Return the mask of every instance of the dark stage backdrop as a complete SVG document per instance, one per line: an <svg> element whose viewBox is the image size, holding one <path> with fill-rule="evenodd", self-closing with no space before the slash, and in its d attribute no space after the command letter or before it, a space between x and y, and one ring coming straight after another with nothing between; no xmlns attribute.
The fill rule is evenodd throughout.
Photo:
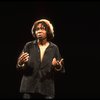
<svg viewBox="0 0 100 100"><path fill-rule="evenodd" d="M31 2L25 1L15 2L11 1L7 2L8 1L2 2L4 1L0 2L0 29L1 39L0 43L1 49L0 47L1 52L0 59L1 57L0 76L0 98L18 98L20 97L19 90L20 82L22 74L17 71L15 67L16 67L16 64L17 58L22 49L26 42L33 40L33 38L31 34L31 28L33 24L34 21L41 18L45 18L49 20L53 23L55 32L55 38L51 41L58 45L63 58L64 58L66 73L65 75L60 75L56 77L56 98L100 98L100 36L99 38L100 30L100 2L91 2L63 1L37 1Z"/></svg>

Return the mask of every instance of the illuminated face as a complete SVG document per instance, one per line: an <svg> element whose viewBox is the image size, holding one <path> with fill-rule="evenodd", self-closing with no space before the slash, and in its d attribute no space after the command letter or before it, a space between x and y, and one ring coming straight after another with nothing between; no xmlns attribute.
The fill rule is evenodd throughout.
<svg viewBox="0 0 100 100"><path fill-rule="evenodd" d="M45 27L40 23L39 23L36 28L35 32L36 36L38 39L42 39L42 40L46 38L47 36Z"/></svg>

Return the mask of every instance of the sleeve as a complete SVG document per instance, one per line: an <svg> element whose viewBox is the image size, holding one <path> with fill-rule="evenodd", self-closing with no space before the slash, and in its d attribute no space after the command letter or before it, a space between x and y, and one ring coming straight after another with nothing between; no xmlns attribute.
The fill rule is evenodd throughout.
<svg viewBox="0 0 100 100"><path fill-rule="evenodd" d="M59 48L56 44L55 51L55 57L57 60L61 60L62 59L59 49ZM62 67L60 71L60 72L65 73L64 63L63 61Z"/></svg>
<svg viewBox="0 0 100 100"><path fill-rule="evenodd" d="M18 59L17 62L16 67L18 71L20 71L25 75L31 75L33 71L33 69L30 65L30 62L29 61L25 63L23 63L25 64L21 66L19 65L18 64ZM30 50L31 45L30 42L29 42L27 43L26 43L22 51L19 56L20 56L22 52L26 52L31 53L29 52Z"/></svg>
<svg viewBox="0 0 100 100"><path fill-rule="evenodd" d="M59 60L61 59L61 55L58 47L57 45L55 48L55 57L58 61Z"/></svg>
<svg viewBox="0 0 100 100"><path fill-rule="evenodd" d="M28 44L30 43L27 43L25 44L23 49L19 55L18 59L22 53L23 52L28 52L29 54L29 50L28 47L29 49ZM27 63L20 65L19 66L18 60L17 58L17 61L16 68L21 69L25 68L26 64Z"/></svg>

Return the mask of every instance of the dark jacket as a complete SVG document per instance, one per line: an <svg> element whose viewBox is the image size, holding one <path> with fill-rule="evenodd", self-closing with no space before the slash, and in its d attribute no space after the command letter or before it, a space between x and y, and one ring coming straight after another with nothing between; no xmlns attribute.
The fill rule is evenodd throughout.
<svg viewBox="0 0 100 100"><path fill-rule="evenodd" d="M54 57L59 60L61 59L61 55L60 55L58 47L54 43L50 42L50 44L47 48L44 54L44 56L42 62L40 60L40 50L37 44L36 39L35 41L31 41L27 43L26 44L24 47L23 51L29 53L29 60L26 64L23 70L23 75L20 88L20 92L23 93L40 93L44 95L54 96L55 94L54 77L54 73L57 72L53 69L52 65L52 61ZM63 72L64 71L64 67L61 71Z"/></svg>

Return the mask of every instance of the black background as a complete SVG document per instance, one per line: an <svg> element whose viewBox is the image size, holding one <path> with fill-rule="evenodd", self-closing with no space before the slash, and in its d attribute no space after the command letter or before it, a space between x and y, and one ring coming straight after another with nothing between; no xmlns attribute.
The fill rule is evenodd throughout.
<svg viewBox="0 0 100 100"><path fill-rule="evenodd" d="M100 36L99 38L100 30L100 2L94 1L86 1L88 2L83 1L79 2L79 1L29 1L14 1L16 2L11 1L7 2L8 1L1 1L0 4L0 35L1 39L0 43L1 49L0 47L1 53L0 58L1 62L0 75L0 98L18 98L19 96L19 89L21 77L21 73L19 73L16 69L16 64L17 58L22 49L26 42L33 40L33 38L31 34L31 28L33 24L33 22L37 20L38 19L45 18L51 21L51 22L54 26L55 34L55 38L51 41L58 45L63 58L64 58L66 73L65 75L60 75L57 77L56 84L56 97L59 98L100 98L100 44Z"/></svg>

